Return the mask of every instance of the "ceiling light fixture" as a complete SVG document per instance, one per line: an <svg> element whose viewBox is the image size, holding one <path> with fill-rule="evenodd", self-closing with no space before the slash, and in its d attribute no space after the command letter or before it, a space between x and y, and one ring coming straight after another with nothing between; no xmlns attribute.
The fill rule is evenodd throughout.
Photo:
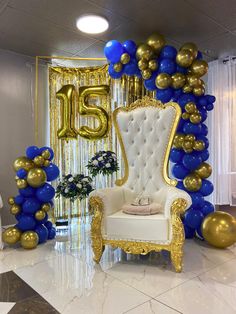
<svg viewBox="0 0 236 314"><path fill-rule="evenodd" d="M77 28L81 31L85 33L93 34L97 34L102 33L108 29L109 25L108 20L103 17L102 16L89 14L90 15L84 15L79 18L76 23Z"/></svg>

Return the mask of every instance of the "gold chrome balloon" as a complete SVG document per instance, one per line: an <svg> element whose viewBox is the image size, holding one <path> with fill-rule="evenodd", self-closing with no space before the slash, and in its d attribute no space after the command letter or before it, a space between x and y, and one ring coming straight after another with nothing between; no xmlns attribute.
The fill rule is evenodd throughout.
<svg viewBox="0 0 236 314"><path fill-rule="evenodd" d="M46 216L46 215L45 211L41 210L38 210L35 214L35 218L40 221L43 220Z"/></svg>
<svg viewBox="0 0 236 314"><path fill-rule="evenodd" d="M12 206L10 209L11 214L15 215L19 213L20 213L21 209L22 208L18 205L15 204L13 205Z"/></svg>
<svg viewBox="0 0 236 314"><path fill-rule="evenodd" d="M198 76L190 74L187 75L187 80L188 84L192 87L197 87L201 85L201 82Z"/></svg>
<svg viewBox="0 0 236 314"><path fill-rule="evenodd" d="M181 73L178 72L176 73L171 76L172 80L172 86L174 89L178 89L183 87L185 85L186 79L185 75Z"/></svg>
<svg viewBox="0 0 236 314"><path fill-rule="evenodd" d="M148 61L144 60L145 59L140 59L138 62L138 67L140 70L144 70L148 68Z"/></svg>
<svg viewBox="0 0 236 314"><path fill-rule="evenodd" d="M190 102L186 104L185 107L186 112L188 112L190 114L195 113L197 109L196 105L192 102Z"/></svg>
<svg viewBox="0 0 236 314"><path fill-rule="evenodd" d="M203 86L199 85L199 86L193 88L193 94L196 96L200 96L204 94L205 92L205 88Z"/></svg>
<svg viewBox="0 0 236 314"><path fill-rule="evenodd" d="M48 159L50 159L51 155L50 151L47 149L46 149L41 153L43 154L41 154L43 158L47 160Z"/></svg>
<svg viewBox="0 0 236 314"><path fill-rule="evenodd" d="M45 160L42 156L38 155L40 156L36 156L33 160L35 165L40 167L44 165Z"/></svg>
<svg viewBox="0 0 236 314"><path fill-rule="evenodd" d="M204 179L208 178L211 174L212 172L212 168L208 163L204 162L202 162L200 166L195 170L195 172L200 178Z"/></svg>
<svg viewBox="0 0 236 314"><path fill-rule="evenodd" d="M51 209L51 204L49 203L44 203L41 208L42 211L47 212Z"/></svg>
<svg viewBox="0 0 236 314"><path fill-rule="evenodd" d="M194 134L187 134L185 137L185 141L189 141L194 142L196 138Z"/></svg>
<svg viewBox="0 0 236 314"><path fill-rule="evenodd" d="M13 244L17 243L20 239L21 235L21 231L18 228L14 227L10 227L8 228L4 231L2 235L3 239L3 243L4 242L8 244Z"/></svg>
<svg viewBox="0 0 236 314"><path fill-rule="evenodd" d="M177 64L183 67L188 67L193 63L194 57L191 51L189 50L184 49L180 50L177 54L176 59Z"/></svg>
<svg viewBox="0 0 236 314"><path fill-rule="evenodd" d="M17 188L19 189L23 189L27 187L27 185L28 185L26 180L24 179L18 179L16 182Z"/></svg>
<svg viewBox="0 0 236 314"><path fill-rule="evenodd" d="M14 205L15 204L14 197L9 197L8 200L8 204L10 205Z"/></svg>
<svg viewBox="0 0 236 314"><path fill-rule="evenodd" d="M44 170L40 168L36 168L32 169L28 172L27 179L28 184L33 187L39 187L43 185L47 180L46 174Z"/></svg>
<svg viewBox="0 0 236 314"><path fill-rule="evenodd" d="M205 142L202 140L196 140L193 145L194 150L199 151L201 151L205 149Z"/></svg>
<svg viewBox="0 0 236 314"><path fill-rule="evenodd" d="M122 71L122 67L123 67L122 63L118 62L119 63L115 63L113 67L115 72L119 72Z"/></svg>
<svg viewBox="0 0 236 314"><path fill-rule="evenodd" d="M185 135L181 133L177 133L174 138L173 144L175 147L180 149L180 147L181 149L184 142L185 136Z"/></svg>
<svg viewBox="0 0 236 314"><path fill-rule="evenodd" d="M183 113L182 114L182 119L187 120L188 120L190 115L188 114L190 113L185 112Z"/></svg>
<svg viewBox="0 0 236 314"><path fill-rule="evenodd" d="M22 157L20 157L15 160L13 166L15 171L18 171L19 169L23 169L27 171L28 171L34 167L34 165L33 161L28 158L24 156Z"/></svg>
<svg viewBox="0 0 236 314"><path fill-rule="evenodd" d="M161 34L155 33L153 34L152 35L148 37L147 42L148 45L153 48L153 50L157 53L159 53L162 48L164 47L166 42L165 43L165 39Z"/></svg>
<svg viewBox="0 0 236 314"><path fill-rule="evenodd" d="M236 242L236 219L231 215L225 212L221 211L215 211L217 212L210 213L204 220L201 227L203 236L206 241L213 246L219 248L225 248L230 246Z"/></svg>
<svg viewBox="0 0 236 314"><path fill-rule="evenodd" d="M146 69L142 71L142 76L144 80L145 78L145 80L150 78L152 74L151 70L150 69Z"/></svg>
<svg viewBox="0 0 236 314"><path fill-rule="evenodd" d="M185 140L182 146L185 152L189 152L193 150L192 145L193 147L193 142L188 140Z"/></svg>
<svg viewBox="0 0 236 314"><path fill-rule="evenodd" d="M193 89L190 85L186 84L185 86L184 84L183 91L184 93L188 93L192 92L192 88Z"/></svg>
<svg viewBox="0 0 236 314"><path fill-rule="evenodd" d="M50 165L50 161L49 160L45 160L43 165L44 167L48 167Z"/></svg>
<svg viewBox="0 0 236 314"><path fill-rule="evenodd" d="M198 49L196 45L193 43L186 43L179 49L182 50L188 50L192 53L194 58L196 58L198 53Z"/></svg>
<svg viewBox="0 0 236 314"><path fill-rule="evenodd" d="M138 46L136 53L136 56L137 60L143 59L148 61L152 59L154 55L152 47L147 44L140 44L142 45Z"/></svg>
<svg viewBox="0 0 236 314"><path fill-rule="evenodd" d="M158 65L157 60L153 59L149 61L148 64L148 68L153 71L155 71L157 69Z"/></svg>
<svg viewBox="0 0 236 314"><path fill-rule="evenodd" d="M162 74L157 75L155 82L156 86L160 89L164 89L170 86L172 81L171 76L169 74L165 73L160 73Z"/></svg>
<svg viewBox="0 0 236 314"><path fill-rule="evenodd" d="M129 63L130 59L130 55L127 53L123 53L121 56L120 62L123 64L125 64Z"/></svg>
<svg viewBox="0 0 236 314"><path fill-rule="evenodd" d="M191 68L191 72L196 75L200 77L205 75L207 73L208 69L208 65L206 61L202 60L195 60L192 64L190 70Z"/></svg>
<svg viewBox="0 0 236 314"><path fill-rule="evenodd" d="M199 124L201 122L202 118L200 114L196 113L192 113L190 116L190 122L194 124Z"/></svg>
<svg viewBox="0 0 236 314"><path fill-rule="evenodd" d="M202 181L200 177L194 174L190 174L184 178L183 183L185 188L189 191L197 191L201 188L202 184Z"/></svg>
<svg viewBox="0 0 236 314"><path fill-rule="evenodd" d="M22 234L20 239L21 245L24 249L33 249L37 247L39 240L38 234L36 232L32 231L27 231Z"/></svg>

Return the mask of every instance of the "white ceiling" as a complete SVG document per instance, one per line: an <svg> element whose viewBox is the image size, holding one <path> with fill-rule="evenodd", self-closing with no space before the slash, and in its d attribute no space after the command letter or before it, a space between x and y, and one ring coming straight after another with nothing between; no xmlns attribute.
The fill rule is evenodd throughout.
<svg viewBox="0 0 236 314"><path fill-rule="evenodd" d="M185 42L190 41L195 42L208 60L230 55L236 55L236 0L0 0L0 48L10 50L32 56L39 55L53 55L91 57L103 57L103 49L105 42L111 39L123 40L132 39L139 42L144 40L152 33L157 31L165 35L169 43L178 47ZM78 31L76 27L76 20L81 14L92 13L103 15L108 18L110 25L109 31L103 34L94 36L88 36Z"/></svg>

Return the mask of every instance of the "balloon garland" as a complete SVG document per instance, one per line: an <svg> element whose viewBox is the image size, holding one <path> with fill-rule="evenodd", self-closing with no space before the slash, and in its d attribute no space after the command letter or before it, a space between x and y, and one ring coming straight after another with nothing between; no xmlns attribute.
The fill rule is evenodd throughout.
<svg viewBox="0 0 236 314"><path fill-rule="evenodd" d="M14 227L7 228L3 233L3 241L8 244L16 244L19 240L23 248L28 249L34 248L39 244L46 242L48 239L52 239L56 236L56 231L52 224L48 219L48 212L52 209L55 190L47 181L54 181L59 175L59 168L51 162L54 156L53 150L49 147L45 147L39 148L35 146L31 146L26 149L26 156L20 157L15 160L13 166L16 173L16 184L19 190L19 194L15 197L10 197L7 202L11 205L10 212L14 215L18 222Z"/></svg>
<svg viewBox="0 0 236 314"><path fill-rule="evenodd" d="M104 49L104 53L109 63L108 73L112 78L117 79L121 78L124 74L132 76L142 77L145 88L156 93L156 98L164 103L171 101L177 102L180 106L182 110L182 117L180 121L174 141L170 156L170 160L174 163L172 169L173 176L178 179L177 187L188 192L192 199L192 205L183 218L186 237L191 239L195 234L202 238L201 225L205 216L214 211L214 206L203 198L213 193L213 184L207 179L211 174L212 170L210 165L206 162L209 157L209 142L207 138L208 128L204 123L207 118L207 112L214 108L215 97L211 95L205 95L205 84L202 78L208 71L208 66L207 62L203 60L202 54L194 43L186 43L177 51L175 47L166 44L165 38L159 34L153 34L148 38L146 42L137 46L135 42L131 40L127 40L123 44L115 40L108 41Z"/></svg>

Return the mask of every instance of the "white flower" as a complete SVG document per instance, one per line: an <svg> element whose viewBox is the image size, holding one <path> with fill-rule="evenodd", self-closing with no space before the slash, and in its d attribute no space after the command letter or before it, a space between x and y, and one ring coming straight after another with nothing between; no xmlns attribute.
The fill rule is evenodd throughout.
<svg viewBox="0 0 236 314"><path fill-rule="evenodd" d="M108 154L105 153L101 156L106 156Z"/></svg>
<svg viewBox="0 0 236 314"><path fill-rule="evenodd" d="M77 184L77 186L80 190L82 187L82 186L79 182L79 184Z"/></svg>
<svg viewBox="0 0 236 314"><path fill-rule="evenodd" d="M98 165L98 161L97 160L93 160L92 164L96 166Z"/></svg>
<svg viewBox="0 0 236 314"><path fill-rule="evenodd" d="M103 157L99 157L98 160L98 161L102 161L103 159Z"/></svg>
<svg viewBox="0 0 236 314"><path fill-rule="evenodd" d="M83 178L82 181L87 182L89 181L88 178Z"/></svg>
<svg viewBox="0 0 236 314"><path fill-rule="evenodd" d="M116 154L112 153L112 157L115 158L116 158Z"/></svg>
<svg viewBox="0 0 236 314"><path fill-rule="evenodd" d="M73 182L74 181L73 177L71 177L67 180L70 182Z"/></svg>
<svg viewBox="0 0 236 314"><path fill-rule="evenodd" d="M66 193L70 192L69 191L67 188L63 191Z"/></svg>
<svg viewBox="0 0 236 314"><path fill-rule="evenodd" d="M105 167L106 165L106 168L110 168L111 166L111 164L110 163L106 163Z"/></svg>

